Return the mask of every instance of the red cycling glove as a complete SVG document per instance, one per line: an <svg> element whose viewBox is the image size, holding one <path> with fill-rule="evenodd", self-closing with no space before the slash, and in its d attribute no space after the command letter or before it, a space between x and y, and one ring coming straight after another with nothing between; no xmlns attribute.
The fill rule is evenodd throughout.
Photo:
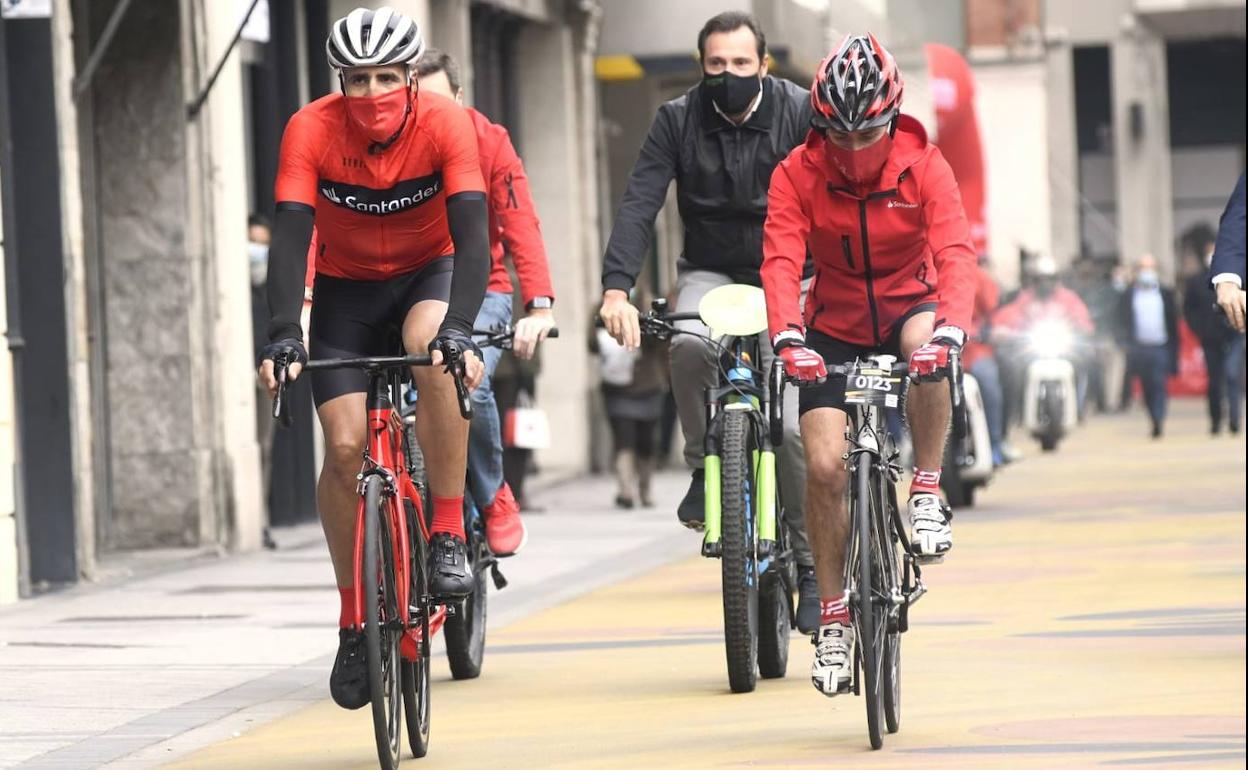
<svg viewBox="0 0 1248 770"><path fill-rule="evenodd" d="M818 384L824 382L827 377L827 370L823 358L813 350L797 339L785 340L776 352L784 364L786 376L803 384Z"/></svg>
<svg viewBox="0 0 1248 770"><path fill-rule="evenodd" d="M948 369L951 351L960 348L965 335L961 330L953 327L943 327L935 332L933 339L913 353L909 362L910 375L920 380L940 379L943 371Z"/></svg>

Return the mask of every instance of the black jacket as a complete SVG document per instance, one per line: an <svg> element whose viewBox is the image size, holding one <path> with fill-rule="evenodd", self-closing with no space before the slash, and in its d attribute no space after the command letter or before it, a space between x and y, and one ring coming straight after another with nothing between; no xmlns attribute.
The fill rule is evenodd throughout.
<svg viewBox="0 0 1248 770"><path fill-rule="evenodd" d="M1228 273L1238 275L1241 282L1241 288L1245 288L1245 177L1242 172L1220 219L1214 255L1209 273L1210 281L1219 274Z"/></svg>
<svg viewBox="0 0 1248 770"><path fill-rule="evenodd" d="M698 85L659 108L629 179L605 252L602 281L604 289L631 289L649 253L655 219L663 204L670 181L676 179L678 208L685 230L683 259L695 267L721 272L739 281L758 285L762 254L763 227L767 212L767 193L773 169L806 137L812 115L807 91L789 81L768 76L763 81L763 97L756 112L740 127L720 116Z"/></svg>
<svg viewBox="0 0 1248 770"><path fill-rule="evenodd" d="M1170 372L1178 373L1179 332L1177 311L1174 290L1163 286L1160 290L1162 297L1164 320L1167 336L1167 348L1170 360ZM1136 339L1134 304L1134 289L1129 287L1121 294L1118 307L1119 327L1122 333L1122 341L1128 349L1137 344Z"/></svg>
<svg viewBox="0 0 1248 770"><path fill-rule="evenodd" d="M1201 272L1192 275L1186 281L1183 296L1183 315L1188 325L1203 344L1210 345L1228 342L1238 335L1214 308L1215 295L1210 287L1209 279L1213 277Z"/></svg>

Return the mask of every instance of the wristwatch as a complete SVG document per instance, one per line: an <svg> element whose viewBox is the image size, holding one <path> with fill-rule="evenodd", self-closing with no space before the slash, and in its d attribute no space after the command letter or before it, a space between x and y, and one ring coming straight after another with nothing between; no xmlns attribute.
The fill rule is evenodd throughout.
<svg viewBox="0 0 1248 770"><path fill-rule="evenodd" d="M543 296L539 296L534 298L526 304L526 310L532 311L538 309L543 309L547 310L553 308L553 300L551 297Z"/></svg>

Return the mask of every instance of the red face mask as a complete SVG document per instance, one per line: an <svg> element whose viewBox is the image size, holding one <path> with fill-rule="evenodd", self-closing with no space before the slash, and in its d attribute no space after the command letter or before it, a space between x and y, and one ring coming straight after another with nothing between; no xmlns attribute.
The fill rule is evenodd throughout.
<svg viewBox="0 0 1248 770"><path fill-rule="evenodd" d="M344 96L348 115L357 128L374 143L382 144L391 139L402 127L410 107L410 89L406 86L375 96Z"/></svg>
<svg viewBox="0 0 1248 770"><path fill-rule="evenodd" d="M857 186L864 186L874 183L879 177L891 153L893 142L893 137L886 133L878 140L870 146L855 150L848 150L837 145L830 140L825 141L827 156L831 163L848 181Z"/></svg>

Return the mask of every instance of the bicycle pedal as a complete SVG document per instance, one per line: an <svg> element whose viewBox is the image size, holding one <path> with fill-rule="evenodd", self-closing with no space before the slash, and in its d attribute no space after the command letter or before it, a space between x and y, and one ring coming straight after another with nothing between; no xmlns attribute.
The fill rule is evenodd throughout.
<svg viewBox="0 0 1248 770"><path fill-rule="evenodd" d="M508 582L498 567L497 563L491 565L491 578L496 590L501 590L508 586Z"/></svg>
<svg viewBox="0 0 1248 770"><path fill-rule="evenodd" d="M925 566L944 563L944 555L921 555L917 554L913 557L916 563L921 566Z"/></svg>

